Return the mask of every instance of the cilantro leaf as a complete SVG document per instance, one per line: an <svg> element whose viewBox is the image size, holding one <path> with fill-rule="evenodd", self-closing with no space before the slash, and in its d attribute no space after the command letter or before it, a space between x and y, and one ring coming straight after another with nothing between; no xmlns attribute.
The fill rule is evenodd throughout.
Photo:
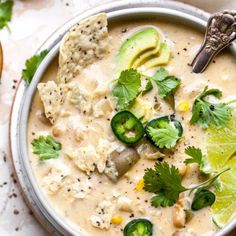
<svg viewBox="0 0 236 236"><path fill-rule="evenodd" d="M230 117L230 108L224 103L213 104L205 100L205 97L211 95L217 98L219 98L222 96L222 92L220 90L216 89L209 89L208 91L208 86L206 86L203 91L195 100L192 109L192 116L190 122L192 124L196 124L203 128L207 128L211 126L218 128L224 128L228 121Z"/></svg>
<svg viewBox="0 0 236 236"><path fill-rule="evenodd" d="M196 163L200 165L198 166L202 165L203 161L203 155L201 149L197 148L193 146L190 146L185 149L185 155L186 153L189 157L190 156L192 157L187 159L183 162L186 164Z"/></svg>
<svg viewBox="0 0 236 236"><path fill-rule="evenodd" d="M156 207L156 208L160 206L163 207L173 206L178 198L179 194L177 197L176 194L172 195L170 193L168 197L167 194L163 192L164 193L158 193L151 198L151 206Z"/></svg>
<svg viewBox="0 0 236 236"><path fill-rule="evenodd" d="M152 169L147 169L143 178L144 178L144 184L145 182L144 189L146 191L156 193L161 190L160 187L159 181L159 177L156 173L156 170Z"/></svg>
<svg viewBox="0 0 236 236"><path fill-rule="evenodd" d="M175 146L179 138L179 132L177 128L175 127L173 123L169 122L167 123L166 123L164 127L156 129L152 127L148 127L147 130L148 135L150 135L156 146L160 147L161 148L171 148Z"/></svg>
<svg viewBox="0 0 236 236"><path fill-rule="evenodd" d="M158 69L152 77L153 80L156 81L163 81L168 75L169 77L169 73L165 68L161 67L163 68Z"/></svg>
<svg viewBox="0 0 236 236"><path fill-rule="evenodd" d="M165 98L173 94L179 86L181 81L177 78L174 76L170 76L168 72L168 71L163 68L158 69L151 79L155 81L158 87L158 93L161 98Z"/></svg>
<svg viewBox="0 0 236 236"><path fill-rule="evenodd" d="M8 22L10 22L12 17L13 1L11 0L6 0L8 1L1 2L0 5L0 29L5 28L3 27L8 27Z"/></svg>
<svg viewBox="0 0 236 236"><path fill-rule="evenodd" d="M161 207L172 206L176 202L179 197L179 194L187 190L181 183L182 179L177 168L172 165L170 166L165 162L163 163L157 162L154 167L154 169L147 169L143 178L144 180L144 190L147 191L155 193L155 195L152 199L151 202L152 206L156 207L163 206Z"/></svg>
<svg viewBox="0 0 236 236"><path fill-rule="evenodd" d="M206 158L202 153L201 149L197 148L193 146L190 146L185 149L185 154L186 154L192 158L189 158L187 159L183 162L187 165L188 164L197 163L199 166L200 172L205 173L203 174L208 174L212 172L210 165L208 163Z"/></svg>
<svg viewBox="0 0 236 236"><path fill-rule="evenodd" d="M54 159L58 158L59 154L59 150L60 151L62 147L61 143L58 142L54 140L55 139L51 136L49 135L47 136L40 136L36 139L33 140L31 144L32 144L33 148L33 153L39 155L40 160L46 160L54 158Z"/></svg>
<svg viewBox="0 0 236 236"><path fill-rule="evenodd" d="M48 50L44 50L39 54L35 55L27 60L26 61L25 66L26 68L22 70L22 77L25 81L27 85L29 85L37 69L45 57L48 53Z"/></svg>
<svg viewBox="0 0 236 236"><path fill-rule="evenodd" d="M172 94L173 94L180 84L180 80L174 76L170 76L166 77L163 81L160 81L162 82L156 81L156 83L158 87L158 92L160 97L163 98L167 97Z"/></svg>
<svg viewBox="0 0 236 236"><path fill-rule="evenodd" d="M199 98L203 98L207 96L212 95L219 99L220 98L222 97L222 91L221 91L218 89L208 89L208 86L206 86L203 91L199 96Z"/></svg>
<svg viewBox="0 0 236 236"><path fill-rule="evenodd" d="M153 88L153 86L151 80L148 79L147 83L146 83L145 87L142 91L142 95L143 95L152 90Z"/></svg>
<svg viewBox="0 0 236 236"><path fill-rule="evenodd" d="M121 72L120 76L117 83L113 89L112 92L113 96L117 99L117 105L118 109L123 110L128 108L138 95L140 91L141 85L141 74L136 71L138 70L132 69L128 69L130 70L125 70Z"/></svg>

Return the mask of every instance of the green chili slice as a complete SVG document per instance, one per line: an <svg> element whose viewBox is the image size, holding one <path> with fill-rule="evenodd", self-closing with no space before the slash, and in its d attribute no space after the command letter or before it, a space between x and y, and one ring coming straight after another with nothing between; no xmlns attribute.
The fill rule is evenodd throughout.
<svg viewBox="0 0 236 236"><path fill-rule="evenodd" d="M125 226L124 231L124 236L152 236L153 234L153 225L150 221L146 219L141 218L139 219L135 219L131 221Z"/></svg>
<svg viewBox="0 0 236 236"><path fill-rule="evenodd" d="M144 135L144 129L142 124L137 117L134 116L131 112L127 111L121 111L114 116L111 121L111 127L116 137L122 142L128 144L134 144L138 142Z"/></svg>
<svg viewBox="0 0 236 236"><path fill-rule="evenodd" d="M212 192L206 189L200 189L195 193L193 201L191 205L191 209L195 211L199 210L206 207L211 206L215 201L215 194Z"/></svg>

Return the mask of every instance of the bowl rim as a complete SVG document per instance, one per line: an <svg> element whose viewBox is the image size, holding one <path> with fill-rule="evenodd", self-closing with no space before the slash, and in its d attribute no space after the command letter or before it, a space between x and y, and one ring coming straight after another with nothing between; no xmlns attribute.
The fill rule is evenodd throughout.
<svg viewBox="0 0 236 236"><path fill-rule="evenodd" d="M155 13L168 15L194 22L202 27L205 27L207 18L209 17L209 14L201 10L186 4L170 1L146 1L145 4L138 0L134 0L132 4L122 1L106 4L89 10L73 18L60 28L47 39L38 50L37 52L46 49L50 51L38 68L30 85L27 89L23 81L20 82L14 100L11 113L10 128L10 147L15 170L24 196L41 224L54 235L86 235L71 228L72 223L65 223L60 215L50 205L38 185L29 161L27 143L27 130L29 109L37 85L49 64L58 53L60 41L69 28L77 22L92 15L102 12L108 12L108 20L114 19L121 16L133 14L148 14ZM224 235L234 228L236 224L235 220L233 220L218 233L217 236Z"/></svg>

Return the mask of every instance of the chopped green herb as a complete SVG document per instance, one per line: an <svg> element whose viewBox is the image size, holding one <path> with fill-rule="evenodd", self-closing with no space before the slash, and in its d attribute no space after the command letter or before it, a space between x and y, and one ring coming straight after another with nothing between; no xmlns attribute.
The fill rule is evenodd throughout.
<svg viewBox="0 0 236 236"><path fill-rule="evenodd" d="M142 91L142 95L143 95L152 90L153 88L153 86L151 80L148 79L148 80L145 87Z"/></svg>
<svg viewBox="0 0 236 236"><path fill-rule="evenodd" d="M176 127L172 124L166 124L166 127L158 129L156 129L152 127L148 127L147 130L148 134L152 137L152 139L156 145L157 146L161 148L170 148L175 146L177 141L179 138L178 131Z"/></svg>
<svg viewBox="0 0 236 236"><path fill-rule="evenodd" d="M147 137L153 144L159 148L171 148L175 146L177 142L180 138L182 136L183 130L181 123L175 119L169 116L163 116L165 117L161 117L151 120L146 126L146 133Z"/></svg>
<svg viewBox="0 0 236 236"><path fill-rule="evenodd" d="M185 164L189 164L196 163L199 165L200 172L207 174L211 172L211 169L208 163L207 162L206 158L202 153L201 149L197 148L193 146L190 146L185 149L185 154L186 154L192 158L189 158L184 161Z"/></svg>
<svg viewBox="0 0 236 236"><path fill-rule="evenodd" d="M37 69L45 57L48 53L48 50L44 50L39 54L35 55L26 61L25 66L26 68L22 70L22 77L25 81L27 85L29 85Z"/></svg>
<svg viewBox="0 0 236 236"><path fill-rule="evenodd" d="M36 139L33 140L31 144L32 144L33 148L33 153L39 155L39 159L43 161L43 160L54 159L58 158L59 154L59 150L60 151L62 147L61 143L58 142L54 140L55 139L51 136L49 135L47 136L40 136Z"/></svg>
<svg viewBox="0 0 236 236"><path fill-rule="evenodd" d="M119 110L123 110L127 109L139 94L141 86L141 74L136 71L138 70L131 69L122 71L116 85L115 86L112 91L113 96L117 99L117 107Z"/></svg>
<svg viewBox="0 0 236 236"><path fill-rule="evenodd" d="M170 166L165 162L163 163L157 162L154 167L154 169L149 169L145 172L144 179L144 190L150 192L157 194L152 198L151 202L152 206L157 207L161 206L163 207L172 206L178 200L179 196L180 193L185 191L188 190L184 187L183 187L181 183L182 179L177 168L173 166L174 165Z"/></svg>
<svg viewBox="0 0 236 236"><path fill-rule="evenodd" d="M224 103L213 104L205 100L206 96L212 95L213 96L217 98L219 98L222 96L222 92L220 90L216 89L209 89L208 91L208 86L206 86L203 91L195 100L192 109L192 117L190 121L191 124L196 124L203 128L207 128L210 126L217 128L224 128L229 120L230 116L230 108Z"/></svg>
<svg viewBox="0 0 236 236"><path fill-rule="evenodd" d="M166 69L162 68L160 68L160 69L156 71L156 73L150 78L155 81L158 87L158 93L161 98L165 98L173 94L179 86L181 82L179 79L174 76L170 76L168 71Z"/></svg>
<svg viewBox="0 0 236 236"><path fill-rule="evenodd" d="M12 17L13 1L11 0L7 0L0 3L0 29L5 28L3 27L8 27L8 22L10 22Z"/></svg>
<svg viewBox="0 0 236 236"><path fill-rule="evenodd" d="M198 189L208 188L212 186L220 175L230 169L228 168L218 173L211 178L204 182L192 188L187 188L182 185L182 178L177 168L176 167L165 162L161 163L162 162L157 162L154 167L154 169L146 169L143 179L144 179L144 190L155 194L151 200L151 205L155 207L163 206L161 207L173 206L179 198L179 194L188 190L192 191L196 190L196 194Z"/></svg>
<svg viewBox="0 0 236 236"><path fill-rule="evenodd" d="M162 81L167 77L169 76L169 72L164 68L159 68L161 69L158 69L154 75L152 77L153 80L158 81Z"/></svg>

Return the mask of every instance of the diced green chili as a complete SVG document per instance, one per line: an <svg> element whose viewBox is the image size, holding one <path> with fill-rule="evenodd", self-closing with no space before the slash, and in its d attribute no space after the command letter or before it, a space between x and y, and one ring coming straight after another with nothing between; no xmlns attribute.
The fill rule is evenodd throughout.
<svg viewBox="0 0 236 236"><path fill-rule="evenodd" d="M139 219L135 219L129 222L125 227L124 232L124 236L152 236L153 234L153 225L150 221L146 219L141 218Z"/></svg>
<svg viewBox="0 0 236 236"><path fill-rule="evenodd" d="M134 116L131 112L127 111L121 111L114 116L111 121L111 127L116 137L121 141L127 144L134 144L138 142L144 135L144 129L142 124L138 119L138 118Z"/></svg>
<svg viewBox="0 0 236 236"><path fill-rule="evenodd" d="M215 194L212 192L206 189L199 189L195 194L191 207L192 210L196 211L201 209L212 205L215 201Z"/></svg>

